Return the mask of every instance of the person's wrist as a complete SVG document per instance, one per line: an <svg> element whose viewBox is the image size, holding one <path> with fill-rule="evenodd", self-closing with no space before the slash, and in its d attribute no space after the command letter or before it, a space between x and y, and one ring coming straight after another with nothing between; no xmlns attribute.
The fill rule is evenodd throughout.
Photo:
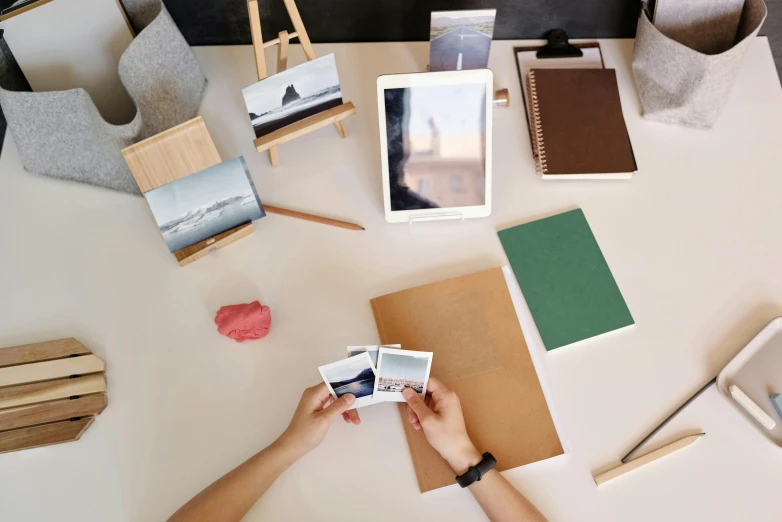
<svg viewBox="0 0 782 522"><path fill-rule="evenodd" d="M470 467L475 465L481 461L482 455L472 443L469 439L461 444L456 449L443 456L451 467L457 476L464 474Z"/></svg>
<svg viewBox="0 0 782 522"><path fill-rule="evenodd" d="M301 444L297 444L287 432L284 432L271 446L277 454L282 462L289 466L302 457L307 451L301 449Z"/></svg>

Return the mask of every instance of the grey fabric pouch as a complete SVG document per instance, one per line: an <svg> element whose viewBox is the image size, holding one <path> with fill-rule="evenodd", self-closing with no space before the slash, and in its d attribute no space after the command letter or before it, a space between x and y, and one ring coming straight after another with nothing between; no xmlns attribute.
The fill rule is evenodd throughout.
<svg viewBox="0 0 782 522"><path fill-rule="evenodd" d="M719 34L721 20L700 17L687 26L680 18L694 11L688 7L686 0L680 0L681 15L675 31L669 31L670 36L665 35L652 23L646 10L642 9L639 19L634 49L632 67L645 118L668 123L676 123L699 127L709 127L713 126L726 103L739 71L744 55L758 33L767 15L766 4L761 0L747 0L743 3L737 27L733 24L724 31L736 32L733 37L721 35L721 41L733 42L727 50L711 45L715 41L700 43L703 32ZM665 0L673 3L669 9L677 9L676 0ZM723 17L724 22L729 24L732 17ZM702 48L698 51L686 44Z"/></svg>
<svg viewBox="0 0 782 522"><path fill-rule="evenodd" d="M192 51L162 3L148 3L133 21L140 31L119 60L119 74L122 82L138 109L132 121L123 125L111 125L102 118L88 93L83 89L49 92L27 92L22 90L24 82L8 48L0 40L0 102L25 170L36 174L85 183L135 194L141 193L120 152L125 147L195 117L205 88L206 80Z"/></svg>

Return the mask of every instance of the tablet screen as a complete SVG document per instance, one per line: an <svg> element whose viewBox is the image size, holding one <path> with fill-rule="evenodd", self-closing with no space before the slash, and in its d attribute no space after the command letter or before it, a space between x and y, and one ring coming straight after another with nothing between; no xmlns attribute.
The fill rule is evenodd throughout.
<svg viewBox="0 0 782 522"><path fill-rule="evenodd" d="M473 84L435 85L384 89L386 122L391 211L400 211L439 208L480 206L486 204L486 85L482 83Z"/></svg>

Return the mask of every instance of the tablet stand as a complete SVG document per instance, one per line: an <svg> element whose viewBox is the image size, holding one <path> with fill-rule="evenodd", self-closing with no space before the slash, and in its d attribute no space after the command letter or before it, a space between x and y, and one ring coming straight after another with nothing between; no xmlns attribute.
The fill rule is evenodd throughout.
<svg viewBox="0 0 782 522"><path fill-rule="evenodd" d="M294 38L298 38L307 60L314 60L316 56L294 0L283 0L287 11L296 31L292 33L285 31L278 32L278 38L264 42L262 38L260 18L257 0L248 0L248 8L250 24L258 81L268 78L264 53L264 48L278 44L277 69L277 74L287 68L287 62L289 41ZM356 109L352 102L347 102L286 126L270 133L255 139L253 143L258 151L268 150L271 164L275 166L279 166L279 158L277 146L281 144L330 124L334 124L341 138L345 138L348 134L341 120L356 113Z"/></svg>

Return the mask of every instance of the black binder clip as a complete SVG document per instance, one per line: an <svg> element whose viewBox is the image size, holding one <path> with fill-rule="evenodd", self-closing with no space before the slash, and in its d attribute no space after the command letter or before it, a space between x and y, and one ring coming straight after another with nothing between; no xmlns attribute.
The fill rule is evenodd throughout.
<svg viewBox="0 0 782 522"><path fill-rule="evenodd" d="M554 29L545 34L549 42L539 49L536 54L537 58L553 58L580 57L584 56L582 50L569 43L567 33L561 29Z"/></svg>

